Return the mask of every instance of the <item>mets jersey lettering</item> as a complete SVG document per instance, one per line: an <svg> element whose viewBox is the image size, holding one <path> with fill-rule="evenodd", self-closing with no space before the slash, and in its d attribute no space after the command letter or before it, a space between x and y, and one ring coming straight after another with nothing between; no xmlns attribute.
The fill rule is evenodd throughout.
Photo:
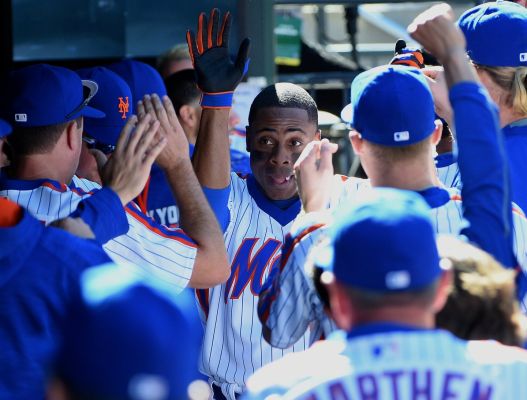
<svg viewBox="0 0 527 400"><path fill-rule="evenodd" d="M238 299L247 286L249 286L252 294L258 296L262 288L264 274L269 266L275 269L280 259L280 253L279 251L282 246L281 242L277 240L269 238L255 252L255 247L261 240L257 238L248 238L243 240L233 260L231 267L231 275L226 284L225 295L225 304L230 299Z"/></svg>
<svg viewBox="0 0 527 400"><path fill-rule="evenodd" d="M251 178L244 179L235 174L231 174L230 192L227 206L230 214L230 219L224 235L224 239L231 267L231 275L227 282L207 290L198 290L196 294L201 317L205 325L205 332L200 361L200 369L215 384L221 387L223 394L229 399L234 400L236 395L244 390L246 380L256 370L288 353L306 349L309 343L309 332L301 336L286 349L282 350L271 346L263 338L262 327L257 314L258 297L264 283L271 272L278 269L284 239L299 208L282 210L269 210L274 206L269 203L263 204L251 184Z"/></svg>
<svg viewBox="0 0 527 400"><path fill-rule="evenodd" d="M502 345L493 341L465 341L454 337L451 333L440 330L416 330L412 331L389 331L348 338L345 332L337 332L326 341L318 342L304 353L292 354L264 367L248 380L246 400L261 400L275 397L285 400L442 400L511 400L527 398L527 381L521 378L527 376L527 352L522 349Z"/></svg>

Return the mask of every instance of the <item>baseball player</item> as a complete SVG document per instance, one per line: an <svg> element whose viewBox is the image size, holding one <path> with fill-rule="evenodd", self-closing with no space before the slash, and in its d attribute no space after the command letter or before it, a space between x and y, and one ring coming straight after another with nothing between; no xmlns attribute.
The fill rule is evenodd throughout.
<svg viewBox="0 0 527 400"><path fill-rule="evenodd" d="M11 127L7 122L0 119L0 169L8 165L9 164L9 160L4 148L6 141L6 137L10 132L11 134Z"/></svg>
<svg viewBox="0 0 527 400"><path fill-rule="evenodd" d="M505 148L508 156L512 195L512 200L522 208L527 207L527 187L524 182L524 178L527 165L524 155L527 150L527 99L527 84L525 80L527 73L527 10L520 5L507 1L495 1L469 9L460 17L458 24L465 35L467 44L467 53L476 68L478 76L499 108L500 116L499 123L505 136ZM444 101L445 88L443 75L437 71L431 71L426 74L431 78L432 87L437 106L442 109L446 119L451 117L448 105ZM450 164L453 170L454 165Z"/></svg>
<svg viewBox="0 0 527 400"><path fill-rule="evenodd" d="M365 72L356 78L352 86L353 118L352 145L359 155L370 181L337 177L331 181L331 164L329 143L317 143L320 153L320 161L316 165L317 147L313 146L299 164L299 170L306 172L305 186L301 177L297 178L301 193L303 207L308 214L294 225L291 232L292 236L284 248L281 269L266 283L260 296L259 315L264 325L264 334L273 346L286 347L303 335L310 324L313 331L325 318L324 311L310 281L304 273L304 264L308 250L320 237L325 221L321 210L352 202L373 187L385 186L413 190L421 194L432 208L433 221L438 233L464 234L509 268L516 267L516 258L525 271L527 259L525 234L527 230L525 218L519 209L511 215L503 153L499 151L502 137L496 130L496 118L487 96L476 83L475 73L465 61L463 35L444 14L413 33L416 37L444 63L450 87L450 100L455 110L459 147L459 163L464 179L462 193L455 189L444 190L437 180L433 158L433 149L441 133L440 125L434 125L434 107L431 93L423 75L415 68L400 66L385 66ZM445 49L458 52L459 57L445 57ZM486 165L477 164L478 154L485 154ZM478 115L478 126L475 130L471 115ZM441 29L436 39L431 39L428 35ZM463 230L463 217L471 224ZM523 286L524 274L520 273L518 278ZM462 204L460 193L465 198ZM405 93L412 93L411 99Z"/></svg>
<svg viewBox="0 0 527 400"><path fill-rule="evenodd" d="M363 200L339 213L328 235L329 243L317 254L317 264L325 269L324 278L330 294L331 312L339 327L345 330L315 345L304 353L290 355L263 368L248 380L246 399L379 399L454 399L518 399L527 397L527 382L519 377L527 375L527 351L502 345L494 341L464 341L443 330L434 329L434 316L446 301L452 277L449 263L439 257L436 245L435 228L430 218L430 209L424 198L415 192L377 187ZM378 252L379 242L384 247Z"/></svg>
<svg viewBox="0 0 527 400"><path fill-rule="evenodd" d="M158 279L171 283L177 292L186 286L205 287L224 281L228 272L221 233L193 173L188 154L181 150L188 145L167 98L159 121L151 122L151 116L146 116L138 124L136 118L131 118L124 129L117 147L103 172L103 180L110 179L115 182L114 189L126 210L125 221L128 225L127 233L111 239L104 247L112 259L137 265L138 273L155 275ZM81 148L82 116L100 116L100 112L86 105L88 99L83 98L81 80L75 73L66 69L39 64L13 72L11 80L11 115L15 129L10 138L15 158L7 178L0 182L0 193L28 209L38 219L47 223L67 216L77 209L79 202L97 192L101 187L97 184L74 176ZM155 223L145 216L134 203L129 203L144 185L152 163L156 156L159 163L165 167L169 181L173 180L185 185L176 192L183 217L181 221L186 231L169 229ZM114 219L113 215L98 213L98 219ZM135 125L135 132L129 141L128 136Z"/></svg>
<svg viewBox="0 0 527 400"><path fill-rule="evenodd" d="M68 309L68 317L63 325L64 339L61 344L55 367L55 377L49 386L47 399L58 400L66 398L141 400L188 400L188 386L199 377L197 362L200 347L201 327L199 322L192 319L195 314L194 303L181 302L179 296L175 297L171 289L123 272L120 267L112 263L86 270L82 275L78 298ZM209 385L202 381L206 391ZM205 400L209 396L199 398Z"/></svg>
<svg viewBox="0 0 527 400"><path fill-rule="evenodd" d="M306 91L293 84L276 84L265 88L252 102L247 131L247 148L250 153L252 174L244 178L230 172L228 129L229 110L232 104L232 94L243 75L247 64L249 40L242 41L235 63L231 63L228 52L228 39L231 16L227 13L220 24L218 10L213 10L208 21L204 13L199 16L197 41L189 31L188 42L198 79L198 84L203 93L201 104L203 109L193 162L198 177L224 231L225 245L229 254L230 276L226 283L208 290L198 291L197 295L205 326L205 334L201 357L201 371L210 377L216 399L235 399L242 392L247 378L257 369L289 352L303 350L308 344L308 337L300 339L284 350L271 347L262 339L262 328L256 313L258 296L265 278L278 263L284 238L300 208L292 166L308 142L320 137L316 104Z"/></svg>
<svg viewBox="0 0 527 400"><path fill-rule="evenodd" d="M67 306L78 296L80 275L86 268L111 261L99 244L91 240L81 239L54 227L45 227L27 211L8 199L0 197L0 263L2 267L0 273L0 320L0 345L3 350L0 365L0 400L19 399L43 399L46 375L56 355L61 325L66 315Z"/></svg>

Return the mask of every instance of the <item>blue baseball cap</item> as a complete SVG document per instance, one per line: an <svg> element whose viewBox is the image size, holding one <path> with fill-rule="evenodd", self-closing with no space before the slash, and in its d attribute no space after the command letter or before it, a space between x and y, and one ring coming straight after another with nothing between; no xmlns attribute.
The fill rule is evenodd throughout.
<svg viewBox="0 0 527 400"><path fill-rule="evenodd" d="M527 66L527 9L520 5L509 1L496 1L479 5L468 10L461 15L458 24L465 36L467 44L467 52L470 58L475 62L482 65L498 67L514 67Z"/></svg>
<svg viewBox="0 0 527 400"><path fill-rule="evenodd" d="M195 303L182 303L166 288L158 286L133 273L131 269L120 265L108 264L86 270L81 277L81 298L70 308L63 331L63 338L56 364L56 374L73 393L83 394L88 398L103 398L141 400L177 400L187 398L187 386L200 376L197 365L202 335L201 326L196 327L190 319L195 312Z"/></svg>
<svg viewBox="0 0 527 400"><path fill-rule="evenodd" d="M105 118L99 119L86 120L84 127L84 131L91 137L104 144L116 146L121 131L126 123L129 116L133 114L133 97L129 86L120 76L107 68L103 67L96 67L78 70L77 72L81 78L95 81L98 86L98 92L89 103L106 114Z"/></svg>
<svg viewBox="0 0 527 400"><path fill-rule="evenodd" d="M405 291L423 288L435 281L443 271L437 249L435 232L430 217L430 209L423 198L415 192L388 188L376 188L363 199L335 216L334 223L328 230L329 241L317 250L314 257L315 265L333 273L337 281L355 288L378 292Z"/></svg>
<svg viewBox="0 0 527 400"><path fill-rule="evenodd" d="M399 65L387 65L374 68L359 74L353 81L351 87L351 103L344 108L341 113L341 118L359 132L363 138L377 144L395 147L408 145L419 142L432 134L435 128L435 117L433 97L423 74L416 68Z"/></svg>
<svg viewBox="0 0 527 400"><path fill-rule="evenodd" d="M6 136L11 133L12 129L10 125L5 121L1 119L0 120L0 138L2 138Z"/></svg>
<svg viewBox="0 0 527 400"><path fill-rule="evenodd" d="M8 93L10 101L8 106L10 122L13 126L26 127L33 127L59 124L73 120L81 116L88 118L104 118L104 113L87 105L97 92L97 85L94 81L83 80L73 71L65 68L43 64L36 64L14 71L10 76Z"/></svg>
<svg viewBox="0 0 527 400"><path fill-rule="evenodd" d="M160 98L167 94L166 88L162 78L158 71L149 65L135 60L126 59L110 65L109 68L123 78L127 83L132 91L132 95L135 101L139 101L146 95L157 94Z"/></svg>

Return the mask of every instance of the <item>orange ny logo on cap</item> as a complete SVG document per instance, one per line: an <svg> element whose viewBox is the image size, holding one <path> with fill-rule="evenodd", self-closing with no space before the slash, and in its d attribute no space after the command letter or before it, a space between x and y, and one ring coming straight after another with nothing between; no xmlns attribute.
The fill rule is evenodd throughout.
<svg viewBox="0 0 527 400"><path fill-rule="evenodd" d="M119 97L119 105L118 103L119 113L123 114L122 115L122 119L126 119L126 115L129 111L129 100L127 95L126 98L125 96L126 101L123 100L123 97Z"/></svg>

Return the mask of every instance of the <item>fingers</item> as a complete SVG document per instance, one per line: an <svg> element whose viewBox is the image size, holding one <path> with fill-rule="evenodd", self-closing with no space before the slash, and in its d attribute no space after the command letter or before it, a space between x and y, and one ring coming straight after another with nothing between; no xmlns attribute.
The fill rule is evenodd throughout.
<svg viewBox="0 0 527 400"><path fill-rule="evenodd" d="M150 114L146 114L144 118L139 121L133 134L131 135L126 147L126 151L128 155L135 154L137 146L139 142L142 138L143 134L148 126L151 124L152 118Z"/></svg>
<svg viewBox="0 0 527 400"><path fill-rule="evenodd" d="M198 47L197 47L194 33L190 30L187 30L186 37L189 53L193 66L195 66L195 59L196 55L199 55Z"/></svg>
<svg viewBox="0 0 527 400"><path fill-rule="evenodd" d="M108 157L101 151L97 149L91 149L90 152L94 157L99 171L102 170L102 169L108 160Z"/></svg>
<svg viewBox="0 0 527 400"><path fill-rule="evenodd" d="M143 159L145 154L148 152L152 142L153 142L160 125L159 121L153 121L145 130L140 141L138 143L136 150L137 155Z"/></svg>
<svg viewBox="0 0 527 400"><path fill-rule="evenodd" d="M249 38L245 38L242 42L240 46L236 60L235 65L238 70L242 72L242 76L246 73L248 68L250 44L250 40Z"/></svg>
<svg viewBox="0 0 527 400"><path fill-rule="evenodd" d="M316 165L317 156L320 150L320 141L313 141L308 143L304 149L296 162L294 166L295 173L301 172L300 169L304 169L307 165L308 166Z"/></svg>
<svg viewBox="0 0 527 400"><path fill-rule="evenodd" d="M161 100L157 94L153 94L151 97L151 101L153 104L154 111L157 119L159 120L162 125L166 125L169 124L168 116L163 103L162 104Z"/></svg>
<svg viewBox="0 0 527 400"><path fill-rule="evenodd" d="M207 48L209 49L217 45L218 30L219 20L219 10L215 7L211 12L207 32Z"/></svg>
<svg viewBox="0 0 527 400"><path fill-rule="evenodd" d="M118 141L116 145L115 153L119 153L123 152L126 147L127 142L129 137L137 122L138 121L137 116L133 115L128 119L128 120L125 125L121 131Z"/></svg>
<svg viewBox="0 0 527 400"><path fill-rule="evenodd" d="M158 139L158 141L153 144L146 154L146 156L144 160L144 165L150 168L150 166L154 163L158 156L165 147L167 145L167 141L166 137L162 137Z"/></svg>
<svg viewBox="0 0 527 400"><path fill-rule="evenodd" d="M231 24L231 16L230 12L227 12L224 16L220 33L219 32L218 44L219 46L228 47L229 37L230 28Z"/></svg>
<svg viewBox="0 0 527 400"><path fill-rule="evenodd" d="M141 119L146 115L146 111L143 103L140 99L137 103L136 107L137 113L138 118Z"/></svg>
<svg viewBox="0 0 527 400"><path fill-rule="evenodd" d="M156 117L156 114L152 100L150 95L145 95L143 99L143 103L146 113L150 115L154 118Z"/></svg>
<svg viewBox="0 0 527 400"><path fill-rule="evenodd" d="M174 126L179 125L179 121L177 117L177 114L174 107L172 102L169 97L166 95L162 97L162 102L167 115L169 121L172 126Z"/></svg>
<svg viewBox="0 0 527 400"><path fill-rule="evenodd" d="M320 152L320 161L319 168L324 170L329 169L333 169L332 159L332 155L337 152L338 148L337 144L329 142L326 138L321 141Z"/></svg>
<svg viewBox="0 0 527 400"><path fill-rule="evenodd" d="M199 49L199 54L201 54L205 51L205 47L207 43L207 24L208 26L206 14L202 12L199 16L198 21L197 43L198 51Z"/></svg>

